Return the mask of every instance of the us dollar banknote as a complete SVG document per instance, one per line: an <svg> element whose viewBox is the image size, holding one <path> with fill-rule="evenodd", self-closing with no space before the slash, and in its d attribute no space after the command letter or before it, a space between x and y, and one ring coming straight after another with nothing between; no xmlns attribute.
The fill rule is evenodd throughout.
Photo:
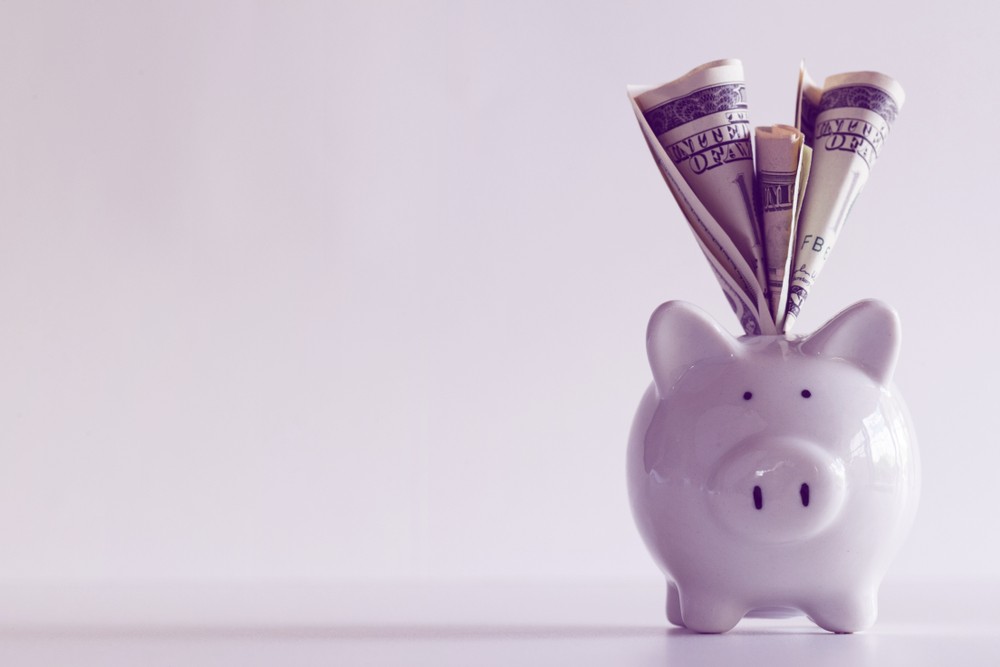
<svg viewBox="0 0 1000 667"><path fill-rule="evenodd" d="M788 288L787 274L792 257L792 243L795 238L800 205L808 177L810 149L804 145L804 135L795 128L785 125L777 125L770 127L758 127L755 131L757 166L757 178L765 251L769 303L774 321L779 330L783 327Z"/></svg>
<svg viewBox="0 0 1000 667"><path fill-rule="evenodd" d="M803 110L799 116L803 135L812 137L813 154L811 172L799 221L783 331L789 331L794 324L817 278L828 259L854 204L865 185L904 100L904 92L898 81L878 72L855 72L830 76L824 84L814 118L810 123L806 100L810 95L800 77L800 103Z"/></svg>
<svg viewBox="0 0 1000 667"><path fill-rule="evenodd" d="M741 61L731 59L710 62L669 83L643 91L634 97L645 122L682 178L727 234L751 270L762 289L766 290L767 283L763 259L764 253L755 203L755 174L746 86Z"/></svg>
<svg viewBox="0 0 1000 667"><path fill-rule="evenodd" d="M630 85L628 92L634 113L647 145L662 176L686 218L729 304L747 335L773 334L778 332L769 311L768 302L755 273L746 261L728 234L687 182L674 162L668 155L647 121L635 98L649 88Z"/></svg>
<svg viewBox="0 0 1000 667"><path fill-rule="evenodd" d="M800 65L794 127L780 125L756 130L756 170L742 66L738 60L712 61L671 82L655 87L629 86L628 93L639 127L663 178L683 212L728 301L747 335L790 332L877 158L904 99L902 87L893 78L874 72L855 72L829 77L820 88Z"/></svg>

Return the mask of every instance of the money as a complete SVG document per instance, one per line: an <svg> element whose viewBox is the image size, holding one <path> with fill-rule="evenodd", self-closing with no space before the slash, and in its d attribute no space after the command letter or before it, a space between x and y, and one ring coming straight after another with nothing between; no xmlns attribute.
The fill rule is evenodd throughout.
<svg viewBox="0 0 1000 667"><path fill-rule="evenodd" d="M678 79L657 87L628 86L628 95L641 132L663 178L685 216L728 301L747 335L781 334L791 330L875 162L905 97L897 81L876 72L855 72L829 77L820 88L800 64L794 126L780 125L757 129L751 138L743 67L739 60L720 60L701 65Z"/></svg>
<svg viewBox="0 0 1000 667"><path fill-rule="evenodd" d="M698 243L709 263L729 304L747 335L775 334L779 332L770 315L766 296L753 271L718 221L694 192L666 152L646 120L636 101L637 96L647 89L643 87L629 86L628 93L634 113L647 145L658 167L663 178L688 221Z"/></svg>
<svg viewBox="0 0 1000 667"><path fill-rule="evenodd" d="M802 110L798 118L803 135L812 136L813 152L810 178L799 221L791 281L783 326L785 332L790 330L839 236L844 223L866 182L904 100L904 93L900 84L888 76L874 72L855 72L833 76L826 79L811 128L807 112L807 75L799 97Z"/></svg>
<svg viewBox="0 0 1000 667"><path fill-rule="evenodd" d="M786 277L792 256L791 248L805 184L802 178L803 153L811 151L804 144L803 134L793 127L785 125L777 125L770 127L758 127L755 131L757 166L757 178L765 251L769 303L776 326L781 330L784 319L788 285Z"/></svg>
<svg viewBox="0 0 1000 667"><path fill-rule="evenodd" d="M741 61L729 59L710 62L667 84L641 92L634 97L646 124L687 185L720 225L750 268L759 285L766 290L766 280L758 218L754 205L755 177L746 88Z"/></svg>

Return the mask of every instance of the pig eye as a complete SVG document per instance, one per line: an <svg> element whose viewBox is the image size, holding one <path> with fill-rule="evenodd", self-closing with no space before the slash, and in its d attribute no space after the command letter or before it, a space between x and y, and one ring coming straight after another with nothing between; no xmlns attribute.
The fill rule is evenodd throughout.
<svg viewBox="0 0 1000 667"><path fill-rule="evenodd" d="M803 389L800 395L804 398L810 398L811 396L811 391L807 389Z"/></svg>
<svg viewBox="0 0 1000 667"><path fill-rule="evenodd" d="M753 395L750 391L746 391L743 395L743 399L747 401L751 399Z"/></svg>

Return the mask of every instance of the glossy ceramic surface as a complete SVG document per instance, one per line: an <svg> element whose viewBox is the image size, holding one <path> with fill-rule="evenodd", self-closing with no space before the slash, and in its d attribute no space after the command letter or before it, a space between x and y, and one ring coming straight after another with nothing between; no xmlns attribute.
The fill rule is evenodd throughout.
<svg viewBox="0 0 1000 667"><path fill-rule="evenodd" d="M766 336L734 338L695 306L681 302L666 302L651 315L646 346L654 380L643 397L633 423L628 450L628 483L633 512L641 535L667 579L667 616L672 623L701 632L725 632L744 616L804 613L821 627L837 633L867 629L875 621L877 588L912 523L919 493L919 465L913 429L905 406L891 383L901 335L893 309L875 300L854 304L810 336L800 337Z"/></svg>

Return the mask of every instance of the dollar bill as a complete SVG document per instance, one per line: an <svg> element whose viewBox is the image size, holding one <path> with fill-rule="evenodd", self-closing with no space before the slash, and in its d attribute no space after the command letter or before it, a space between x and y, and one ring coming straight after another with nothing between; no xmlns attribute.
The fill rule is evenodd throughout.
<svg viewBox="0 0 1000 667"><path fill-rule="evenodd" d="M776 326L781 329L783 324L787 299L788 283L786 278L792 257L791 248L795 234L802 194L805 190L802 178L803 153L810 150L804 146L803 134L793 127L785 125L755 128L757 167L757 178L765 251L769 303Z"/></svg>
<svg viewBox="0 0 1000 667"><path fill-rule="evenodd" d="M667 185L688 221L697 241L718 281L729 304L747 335L776 334L778 330L770 314L767 299L754 271L719 222L685 179L676 164L669 156L648 122L636 98L649 88L630 86L627 90L634 113L647 145Z"/></svg>
<svg viewBox="0 0 1000 667"><path fill-rule="evenodd" d="M826 78L812 124L805 110L806 86L800 83L801 114L797 114L803 134L812 137L813 153L811 171L799 221L783 331L790 332L821 270L824 266L841 232L843 225L866 182L904 100L903 88L893 79L877 72L853 72Z"/></svg>
<svg viewBox="0 0 1000 667"><path fill-rule="evenodd" d="M730 59L710 62L669 83L641 92L634 97L646 124L684 181L722 228L750 269L761 288L766 291L767 283L763 258L764 252L755 204L755 174L746 89L741 61Z"/></svg>

